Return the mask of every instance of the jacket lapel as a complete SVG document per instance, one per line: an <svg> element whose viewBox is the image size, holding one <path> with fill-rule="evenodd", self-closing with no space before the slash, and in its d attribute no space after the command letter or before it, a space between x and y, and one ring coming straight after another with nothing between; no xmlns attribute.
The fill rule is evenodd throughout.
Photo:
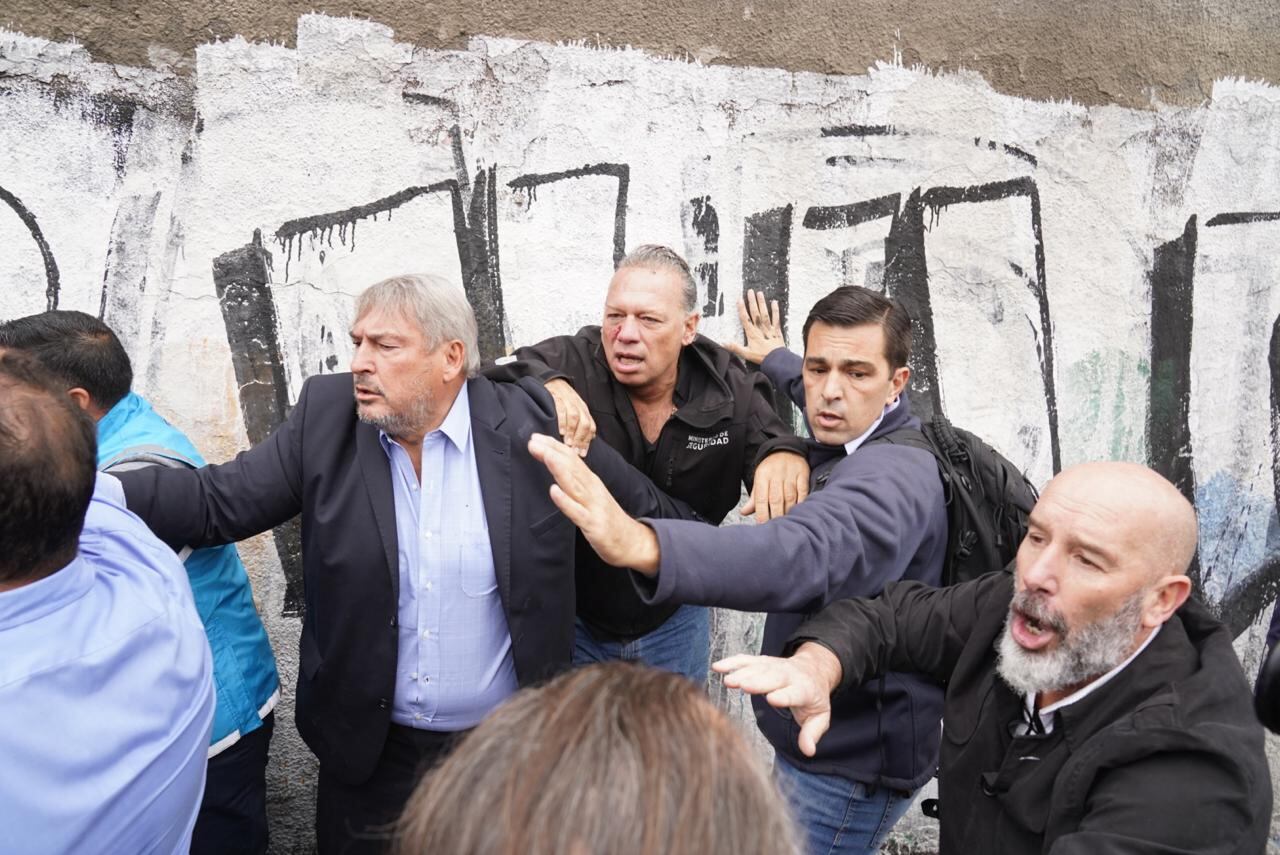
<svg viewBox="0 0 1280 855"><path fill-rule="evenodd" d="M396 528L393 486L391 481L390 462L379 441L377 428L360 423L356 428L356 450L358 463L367 489L390 577L394 602L399 603L398 541Z"/></svg>
<svg viewBox="0 0 1280 855"><path fill-rule="evenodd" d="M505 412L489 381L483 378L469 380L469 393L472 421L472 434L475 445L475 456L491 546L493 562L502 602L507 605L508 617L512 610L511 589L511 455L509 438L495 429L505 420Z"/></svg>

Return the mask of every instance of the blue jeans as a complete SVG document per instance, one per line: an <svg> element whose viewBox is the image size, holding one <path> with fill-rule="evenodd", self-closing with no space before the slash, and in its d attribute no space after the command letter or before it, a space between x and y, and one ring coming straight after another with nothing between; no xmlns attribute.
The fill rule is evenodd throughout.
<svg viewBox="0 0 1280 855"><path fill-rule="evenodd" d="M706 685L710 655L710 617L708 607L683 605L658 628L643 636L627 642L597 640L579 618L576 622L573 664L580 665L615 660L638 661L648 665L684 675L702 687Z"/></svg>
<svg viewBox="0 0 1280 855"><path fill-rule="evenodd" d="M775 756L774 774L805 840L805 852L810 855L875 855L897 821L906 813L916 794L879 787L870 793L868 785L839 776L810 773L796 768L781 756Z"/></svg>

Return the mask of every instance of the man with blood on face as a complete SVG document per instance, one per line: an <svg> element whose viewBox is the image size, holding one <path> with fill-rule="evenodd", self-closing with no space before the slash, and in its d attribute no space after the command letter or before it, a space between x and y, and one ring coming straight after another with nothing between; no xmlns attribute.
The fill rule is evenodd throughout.
<svg viewBox="0 0 1280 855"><path fill-rule="evenodd" d="M669 495L688 503L704 520L718 525L739 501L744 484L752 495L741 512L755 514L758 522L783 515L808 494L809 472L804 442L790 432L775 411L773 390L765 376L733 360L732 350L699 335L698 286L687 263L667 246L641 245L619 260L605 296L601 325L525 347L485 372L489 378L510 382L527 376L542 381L555 400L560 431L567 445L582 454L596 434ZM710 659L710 612L700 605L646 604L626 579L579 537L576 557L578 610L573 661L579 665L616 659L641 661L705 683Z"/></svg>
<svg viewBox="0 0 1280 855"><path fill-rule="evenodd" d="M787 658L736 656L715 664L729 686L765 696L770 705L790 709L800 727L799 748L810 755L828 727L832 695L875 678L882 668L913 670L947 684L939 779L940 852L1050 852L1067 855L1112 851L1255 853L1264 849L1271 816L1271 782L1249 690L1227 629L1193 598L1187 571L1198 543L1195 512L1176 487L1145 466L1115 462L1084 464L1067 469L1049 483L1031 515L1028 533L1019 548L1013 583L1001 572L939 590L913 583L892 584L875 600L845 600L829 606L791 635Z"/></svg>

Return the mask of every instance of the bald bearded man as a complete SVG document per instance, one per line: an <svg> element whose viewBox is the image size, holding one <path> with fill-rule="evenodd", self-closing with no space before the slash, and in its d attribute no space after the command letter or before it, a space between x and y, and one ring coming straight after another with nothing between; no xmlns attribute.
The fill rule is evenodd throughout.
<svg viewBox="0 0 1280 855"><path fill-rule="evenodd" d="M829 722L831 694L874 678L883 669L924 673L947 685L939 779L941 853L1042 852L1063 855L1130 852L1254 854L1265 849L1272 804L1271 782L1248 687L1227 629L1188 596L1192 585L1186 573L1197 543L1195 512L1172 484L1144 466L1096 462L1069 468L1050 482L1031 515L1029 531L1018 552L1013 585L1002 572L941 590L909 582L889 585L878 599L841 600L822 611L792 635L789 658L737 656L715 664L727 683L790 709L799 724L800 750L811 755Z"/></svg>

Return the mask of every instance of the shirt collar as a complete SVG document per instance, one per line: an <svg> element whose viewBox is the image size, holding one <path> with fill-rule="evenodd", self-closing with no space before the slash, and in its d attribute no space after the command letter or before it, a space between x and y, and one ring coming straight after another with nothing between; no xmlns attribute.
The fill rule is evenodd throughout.
<svg viewBox="0 0 1280 855"><path fill-rule="evenodd" d="M1110 681L1138 657L1151 643L1159 632L1163 624L1154 628L1141 645L1125 660L1102 676L1090 682L1069 696L1039 710L1039 715L1046 728L1051 728L1053 722L1045 716L1052 716L1060 709L1080 701ZM1029 716L1035 712L1036 692L1026 694L1024 701Z"/></svg>
<svg viewBox="0 0 1280 855"><path fill-rule="evenodd" d="M463 383L448 412L440 426L426 435L428 437L434 434L442 434L460 451L465 451L469 442L471 427L471 419L469 403L468 384ZM379 429L379 438L385 452L390 456L392 444L399 444L383 431Z"/></svg>
<svg viewBox="0 0 1280 855"><path fill-rule="evenodd" d="M880 415L863 434L845 443L844 447L847 455L854 453L874 432L880 425L886 416L897 408L900 402L900 397L887 404Z"/></svg>
<svg viewBox="0 0 1280 855"><path fill-rule="evenodd" d="M37 581L11 590L0 592L0 631L22 625L43 617L78 599L88 592L94 577L93 567L84 557L77 556L74 560L52 574Z"/></svg>
<svg viewBox="0 0 1280 855"><path fill-rule="evenodd" d="M108 440L111 436L131 419L143 405L143 400L135 393L131 391L118 401L97 423L97 433L100 443Z"/></svg>

